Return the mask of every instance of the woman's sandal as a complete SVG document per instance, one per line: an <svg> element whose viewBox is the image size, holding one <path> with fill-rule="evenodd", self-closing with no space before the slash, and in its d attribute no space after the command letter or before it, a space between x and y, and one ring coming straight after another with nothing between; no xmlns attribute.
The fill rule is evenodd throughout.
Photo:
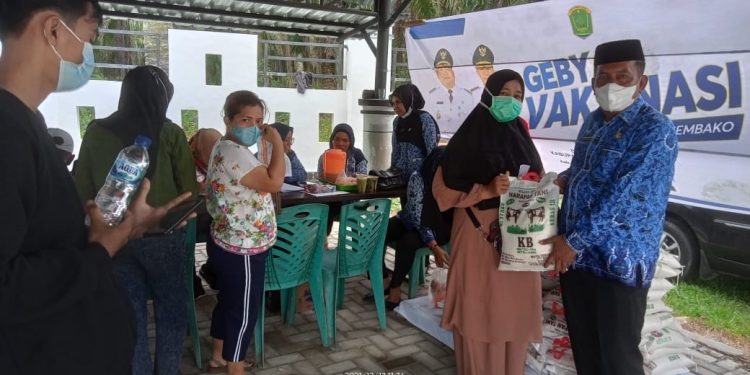
<svg viewBox="0 0 750 375"><path fill-rule="evenodd" d="M374 302L374 296L372 292L365 294L362 298L363 301L368 302ZM386 288L384 288L384 296L387 296L390 292L390 287Z"/></svg>
<svg viewBox="0 0 750 375"><path fill-rule="evenodd" d="M210 359L207 366L207 372L212 374L221 373L227 373L227 365L215 360L216 359ZM249 360L245 360L245 370L251 369L255 367L255 363Z"/></svg>

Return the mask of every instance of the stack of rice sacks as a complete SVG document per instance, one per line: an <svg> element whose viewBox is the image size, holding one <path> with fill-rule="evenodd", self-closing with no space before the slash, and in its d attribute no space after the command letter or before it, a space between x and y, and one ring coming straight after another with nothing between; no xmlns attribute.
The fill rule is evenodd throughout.
<svg viewBox="0 0 750 375"><path fill-rule="evenodd" d="M556 272L542 272L542 297L543 301L542 328L543 339L541 343L532 343L528 349L526 364L538 374L565 375L572 375L576 373L563 305L558 277Z"/></svg>
<svg viewBox="0 0 750 375"><path fill-rule="evenodd" d="M676 256L665 252L661 252L651 286L648 293L646 311L641 342L639 346L644 359L644 367L646 375L673 375L689 373L696 365L691 359L687 350L694 345L684 333L678 321L675 320L672 314L672 309L665 305L664 296L675 286L666 279L679 277L682 272L682 268Z"/></svg>
<svg viewBox="0 0 750 375"><path fill-rule="evenodd" d="M679 277L682 268L677 258L673 255L662 252L657 263L655 275L649 292L641 342L639 346L644 358L644 367L646 375L673 375L689 373L696 364L689 358L688 349L694 345L683 332L678 321L674 319L671 309L664 302L664 296L675 286L666 279ZM541 276L542 280L543 316L543 341L539 343L532 343L528 349L526 365L541 375L571 375L576 374L558 278L556 272L543 272Z"/></svg>

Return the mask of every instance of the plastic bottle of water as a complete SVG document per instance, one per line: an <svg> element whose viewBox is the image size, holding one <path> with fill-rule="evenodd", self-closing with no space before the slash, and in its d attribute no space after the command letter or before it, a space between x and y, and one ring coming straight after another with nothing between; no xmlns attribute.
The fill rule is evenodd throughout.
<svg viewBox="0 0 750 375"><path fill-rule="evenodd" d="M119 224L124 216L130 201L140 185L145 175L149 165L148 148L152 142L150 138L138 135L134 144L123 149L118 155L102 187L95 198L95 202L102 212L106 222L111 225Z"/></svg>

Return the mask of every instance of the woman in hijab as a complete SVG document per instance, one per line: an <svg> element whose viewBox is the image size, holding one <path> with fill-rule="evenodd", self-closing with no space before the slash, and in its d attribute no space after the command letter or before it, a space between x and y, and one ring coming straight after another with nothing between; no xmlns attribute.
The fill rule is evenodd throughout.
<svg viewBox="0 0 750 375"><path fill-rule="evenodd" d="M442 326L453 331L456 361L459 374L523 374L528 343L541 341L541 291L539 272L502 272L497 270L500 255L485 238L492 223L498 220L499 197L509 189L509 175L515 176L522 164L530 165L530 170L541 175L543 171L542 163L528 132L519 117L524 93L523 78L513 70L500 70L489 77L481 101L469 115L449 143L433 182L433 192L440 209L444 211L455 208L451 237L452 249Z"/></svg>
<svg viewBox="0 0 750 375"><path fill-rule="evenodd" d="M198 190L195 167L185 135L181 128L166 117L166 111L173 94L173 87L164 71L154 66L142 66L129 71L123 80L118 110L106 118L93 121L87 129L82 142L75 180L82 201L92 200L103 184L113 163L121 149L133 144L137 136L147 136L153 141L148 151L150 163L146 175L151 181L151 188L146 201L153 206L160 206L188 190L197 196ZM115 278L127 293L134 310L136 319L136 344L133 362L133 374L153 373L174 374L178 372L187 322L185 272L184 230L170 235L153 235L129 242L113 260ZM146 304L149 291L153 293L156 328L156 369L154 369L149 351L147 332L148 316Z"/></svg>
<svg viewBox="0 0 750 375"><path fill-rule="evenodd" d="M439 140L439 130L436 122L430 114L422 110L426 102L416 85L409 83L397 87L389 97L390 102L397 115L393 122L393 127L391 161L391 166L400 169L404 178L408 180L412 173L421 167L422 162L437 144Z"/></svg>
<svg viewBox="0 0 750 375"><path fill-rule="evenodd" d="M368 174L368 163L362 151L354 146L355 140L352 126L342 123L335 126L330 137L329 144L329 149L338 149L346 152L347 158L345 173L349 176L353 176L357 174ZM318 160L318 174L323 175L323 154Z"/></svg>
<svg viewBox="0 0 750 375"><path fill-rule="evenodd" d="M294 128L282 123L275 123L270 126L278 131L283 141L284 147L284 151L290 162L291 166L291 176L285 177L284 182L288 184L296 185L300 185L306 181L307 172L296 154L292 149L292 146L294 142Z"/></svg>

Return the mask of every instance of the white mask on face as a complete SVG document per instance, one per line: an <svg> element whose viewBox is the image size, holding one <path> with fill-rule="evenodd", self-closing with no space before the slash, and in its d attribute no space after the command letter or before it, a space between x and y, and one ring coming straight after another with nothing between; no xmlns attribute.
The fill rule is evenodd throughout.
<svg viewBox="0 0 750 375"><path fill-rule="evenodd" d="M604 111L611 112L618 112L622 111L629 106L635 101L634 95L638 88L638 83L632 86L624 87L614 83L610 83L594 89L595 96L598 103Z"/></svg>

